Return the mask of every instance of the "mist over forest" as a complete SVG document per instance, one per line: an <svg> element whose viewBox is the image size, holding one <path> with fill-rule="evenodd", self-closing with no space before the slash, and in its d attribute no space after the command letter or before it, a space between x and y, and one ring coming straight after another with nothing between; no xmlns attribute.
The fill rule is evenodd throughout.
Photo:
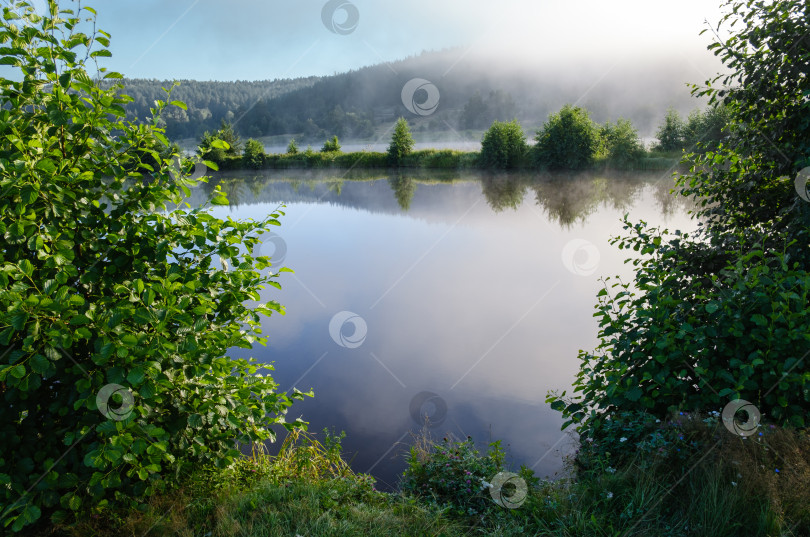
<svg viewBox="0 0 810 537"><path fill-rule="evenodd" d="M228 82L180 80L171 97L186 102L188 110L170 106L161 119L171 139L198 138L206 131L217 129L223 120L233 123L239 134L250 137L293 135L306 142L319 142L335 134L343 140L370 141L383 134L399 116L407 117L415 134L428 138L435 133L458 133L485 129L495 120L517 119L531 135L548 117L567 103L587 108L593 120L602 123L620 118L630 119L642 137L652 137L669 107L684 115L706 104L692 96L687 82L701 84L720 69L708 59L700 63L689 57L673 55L659 58L600 60L561 63L554 54L544 56L544 60L533 63L507 58L495 58L480 54L465 54L465 50L456 48L424 53L398 61L374 65L330 76L258 81L232 81ZM173 82L144 79L126 79L124 91L135 100L127 106L128 115L144 120L155 99L165 99L165 91ZM425 118L407 111L401 96L403 86L413 78L427 79L438 88L440 99L436 111ZM420 92L415 95L416 102L427 97Z"/></svg>

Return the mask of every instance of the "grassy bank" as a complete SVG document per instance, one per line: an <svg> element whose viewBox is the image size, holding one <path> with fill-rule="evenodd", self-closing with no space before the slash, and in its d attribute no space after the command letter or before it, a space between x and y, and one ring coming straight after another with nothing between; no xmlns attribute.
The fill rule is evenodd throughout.
<svg viewBox="0 0 810 537"><path fill-rule="evenodd" d="M745 440L728 432L715 416L679 415L660 423L648 416L619 419L598 443L586 443L569 463L569 476L552 481L539 481L525 468L518 470L528 489L514 509L496 505L487 487L491 472L503 470L504 453L496 442L484 453L476 451L470 440L433 442L426 434L416 438L409 457L409 467L397 493L375 491L372 477L353 473L340 454L340 438L302 434L288 437L278 456L271 457L259 451L228 469L198 471L170 494L158 495L139 508L124 513L99 511L68 527L32 529L31 535L47 534L72 536L155 535L228 537L291 536L388 536L535 535L560 536L759 536L806 535L810 528L810 440L804 432L763 426L761 435Z"/></svg>
<svg viewBox="0 0 810 537"><path fill-rule="evenodd" d="M392 168L387 153L362 151L349 153L304 151L294 154L270 154L264 156L264 163L254 169L348 169L352 168L383 169ZM488 169L481 161L479 152L468 152L453 150L426 149L413 152L403 158L401 165L395 168L450 170ZM606 159L597 160L591 170L652 171L664 171L675 168L680 160L680 153L649 153L651 154L631 163L616 163ZM227 156L218 163L221 170L236 170L244 167L244 159L239 156ZM535 169L529 157L519 162L516 169L525 171Z"/></svg>

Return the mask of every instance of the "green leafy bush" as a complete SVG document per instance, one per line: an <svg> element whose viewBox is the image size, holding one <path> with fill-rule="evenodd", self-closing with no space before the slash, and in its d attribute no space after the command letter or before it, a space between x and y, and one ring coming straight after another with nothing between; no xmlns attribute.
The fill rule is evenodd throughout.
<svg viewBox="0 0 810 537"><path fill-rule="evenodd" d="M660 233L641 224L625 223L634 235L614 240L621 248L639 251L645 256L636 262L635 289L626 283L616 283L600 292L596 315L600 324L600 343L595 353L581 352L582 366L573 387L577 397L569 401L562 395L549 397L552 406L574 422L592 426L618 410L647 412L659 418L678 411L700 411L722 408L731 400L741 398L753 403L776 422L805 427L805 410L810 402L809 378L801 362L810 350L810 313L805 306L810 298L810 274L782 255L754 249L703 279L690 277L681 259L687 237L677 233L678 240L665 241Z"/></svg>
<svg viewBox="0 0 810 537"><path fill-rule="evenodd" d="M377 152L327 153L316 152L309 150L295 154L277 154L267 155L265 167L281 169L290 168L328 168L332 167L349 168L357 167L368 168L383 168L388 167L388 153Z"/></svg>
<svg viewBox="0 0 810 537"><path fill-rule="evenodd" d="M703 111L695 110L690 114L684 129L684 148L690 151L704 152L717 150L722 142L728 138L728 127L730 119L730 112L723 104L716 104L707 108Z"/></svg>
<svg viewBox="0 0 810 537"><path fill-rule="evenodd" d="M211 161L217 164L221 164L230 158L239 158L241 151L241 140L231 124L223 120L220 129L214 132L206 131L201 140L199 148L199 153ZM216 141L226 142L223 144L217 144Z"/></svg>
<svg viewBox="0 0 810 537"><path fill-rule="evenodd" d="M333 138L326 141L322 147L321 153L338 152L342 149L337 136L333 136Z"/></svg>
<svg viewBox="0 0 810 537"><path fill-rule="evenodd" d="M682 151L686 146L685 135L686 137L686 124L676 109L668 109L663 122L659 127L656 133L656 137L659 141L655 149L666 152Z"/></svg>
<svg viewBox="0 0 810 537"><path fill-rule="evenodd" d="M709 448L721 433L727 433L720 420L720 411L715 410L705 414L678 412L659 419L650 413L635 411L620 411L612 413L583 431L580 437L580 446L576 455L576 465L579 477L584 477L587 472L601 472L614 473L617 468L625 468L631 464L649 465L667 463L677 467Z"/></svg>
<svg viewBox="0 0 810 537"><path fill-rule="evenodd" d="M584 169L592 166L599 148L599 128L590 118L586 109L566 105L556 114L552 114L541 130L537 132L534 150L535 162L538 166L555 170L565 169L570 170Z"/></svg>
<svg viewBox="0 0 810 537"><path fill-rule="evenodd" d="M254 169L259 169L264 166L266 159L266 155L264 151L264 147L262 143L254 139L250 139L246 142L243 157L243 167Z"/></svg>
<svg viewBox="0 0 810 537"><path fill-rule="evenodd" d="M528 149L525 135L521 126L515 119L509 122L495 121L485 133L482 140L481 159L483 165L490 168L505 169L516 168L522 161Z"/></svg>
<svg viewBox="0 0 810 537"><path fill-rule="evenodd" d="M0 406L0 522L15 532L48 514L54 522L119 502L131 502L169 488L179 476L196 466L228 467L239 456L238 443L262 442L273 437L269 426L280 423L291 429L303 424L283 421L291 401L256 361L228 358L228 349L262 343L260 316L284 310L273 300L250 309L245 302L261 300L260 291L267 285L278 287L277 272L267 272L271 260L250 255L262 232L279 223L280 210L259 223L217 219L206 208L180 209L191 185L156 149L169 145L156 120L166 106L185 106L179 102L157 102L152 125L136 125L124 119L122 87L103 85L87 76L83 58L108 57L108 34L86 35L78 32L79 15L52 2L44 18L17 1L2 9L0 62L18 69L19 80L0 79L0 228L6 243L0 254L0 384L5 403ZM217 187L210 202L218 206L229 202ZM214 140L212 149L228 148L224 142ZM122 77L100 69L107 80Z"/></svg>
<svg viewBox="0 0 810 537"><path fill-rule="evenodd" d="M424 498L437 505L450 508L454 514L464 517L477 517L493 509L501 509L492 501L486 484L503 468L505 455L498 440L491 444L488 454L481 455L469 436L465 441L457 442L445 438L428 452L412 447L408 460L408 467L404 473L401 488L404 492Z"/></svg>
<svg viewBox="0 0 810 537"><path fill-rule="evenodd" d="M730 120L730 110L722 104L716 103L703 110L694 110L685 121L676 110L670 108L656 134L658 141L656 149L661 151L670 152L686 150L690 152L697 151L703 152L718 149L720 145L728 136L728 127Z"/></svg>
<svg viewBox="0 0 810 537"><path fill-rule="evenodd" d="M646 151L637 131L629 120L620 119L614 124L609 122L602 126L600 133L602 145L602 151L609 165L625 169L635 167L645 155Z"/></svg>
<svg viewBox="0 0 810 537"><path fill-rule="evenodd" d="M731 400L746 399L777 425L807 427L807 409L810 405L810 376L805 365L810 349L810 256L807 245L810 222L810 205L796 193L795 174L810 161L810 112L806 98L810 91L806 64L796 60L810 53L805 37L810 29L806 1L787 0L771 3L730 0L721 24L734 28L731 38L711 45L731 72L714 78L723 81L723 89L694 88L695 95L709 95L712 105L722 104L729 123L723 134L729 138L716 151L687 155L690 171L676 178L682 194L694 198L700 225L694 235L661 232L642 223L625 222L626 235L613 243L639 253L633 284L617 283L600 291L596 315L600 325L600 343L595 352L580 352L582 363L572 399L553 393L547 400L582 431L600 427L607 417L619 411L647 412L660 418L674 411L688 412L721 409Z"/></svg>
<svg viewBox="0 0 810 537"><path fill-rule="evenodd" d="M447 149L443 150L429 149L425 149L412 152L404 158L401 165L405 167L436 169L449 169L468 168L477 166L479 157L478 153L470 152L470 153L454 150Z"/></svg>
<svg viewBox="0 0 810 537"><path fill-rule="evenodd" d="M414 141L412 137L406 120L401 117L397 120L391 142L388 149L389 161L391 165L397 166L401 165L403 158L411 153L414 145Z"/></svg>

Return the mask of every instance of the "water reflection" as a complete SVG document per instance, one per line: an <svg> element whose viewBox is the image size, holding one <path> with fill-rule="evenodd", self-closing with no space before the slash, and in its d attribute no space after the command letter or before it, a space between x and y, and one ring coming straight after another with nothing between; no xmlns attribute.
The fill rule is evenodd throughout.
<svg viewBox="0 0 810 537"><path fill-rule="evenodd" d="M564 174L538 174L431 171L394 172L388 173L369 170L341 172L317 170L255 171L226 172L214 176L193 199L200 203L218 184L228 196L232 207L271 201L304 202L321 202L384 212L408 212L419 185L450 185L458 183L476 183L489 206L494 212L515 211L522 205L526 195L533 195L535 203L549 218L563 228L583 223L602 206L624 212L636 202L642 189L652 192L651 200L663 218L683 213L693 207L687 199L671 195L674 185L669 172L646 174L624 172ZM394 199L385 200L385 192L379 189L367 190L361 183L386 180ZM452 189L444 189L440 192L430 192L431 197L449 195ZM344 197L343 190L348 182L352 191ZM363 201L356 199L361 189Z"/></svg>
<svg viewBox="0 0 810 537"><path fill-rule="evenodd" d="M416 182L414 178L403 174L397 174L388 178L388 181L393 191L398 204L403 211L408 211L416 189Z"/></svg>
<svg viewBox="0 0 810 537"><path fill-rule="evenodd" d="M515 210L522 202L526 188L527 178L524 176L509 174L500 174L496 175L486 175L481 178L482 192L491 208L496 212L500 212L507 208Z"/></svg>
<svg viewBox="0 0 810 537"><path fill-rule="evenodd" d="M293 406L291 418L302 416L316 432L327 426L348 431L345 445L356 471L370 471L385 484L395 486L412 433L421 428L412 408L435 419L430 435L472 436L481 445L500 438L507 446L515 464L526 464L543 476L560 470L562 455L571 449L571 439L560 432L561 418L543 402L548 391L568 388L578 370L577 351L596 347L597 325L592 315L601 275L628 274L624 256L609 245L609 239L621 232L622 215L685 230L692 228L684 201L667 194L674 183L665 175L617 175L591 174L572 176L462 173L424 173L275 171L258 174L224 173L193 195L192 203L201 203L217 183L228 194L233 206L215 208L219 216L261 219L283 202L288 207L278 232L287 247L283 263L296 271L282 278L283 290L263 293L262 300L276 299L286 306L288 315L264 320L263 327L271 342L267 348L235 349L232 354L276 363L274 376L282 388L314 389L316 397ZM598 253L596 271L573 271L561 257L570 245L582 243ZM353 331L362 325L362 337Z"/></svg>

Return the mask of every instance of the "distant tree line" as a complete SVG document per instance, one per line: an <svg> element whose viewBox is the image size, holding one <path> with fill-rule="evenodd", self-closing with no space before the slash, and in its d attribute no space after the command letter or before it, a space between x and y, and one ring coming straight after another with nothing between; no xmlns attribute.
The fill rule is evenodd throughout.
<svg viewBox="0 0 810 537"><path fill-rule="evenodd" d="M685 122L673 109L668 112L658 130L659 140L648 149L631 121L623 118L600 125L591 119L588 109L567 104L556 113L551 114L534 137L534 145L530 146L523 128L517 120L505 121L494 120L483 135L480 154L473 154L476 167L499 169L533 168L553 170L581 170L593 168L598 165L623 170L646 169L642 161L677 159L683 151L698 153L716 150L724 140L729 112L721 105L714 105L703 111L694 111ZM241 159L241 165L248 168L260 168L269 162L263 145L255 139L249 139L241 153L242 143L232 124L223 120L218 130L205 132L200 142L201 152L207 154L209 160L232 167ZM460 151L439 158L434 152L413 152L414 142L408 121L401 116L396 122L387 154L366 154L363 163L372 166L410 167L415 164L427 167L425 158L443 167L463 162L470 165L470 158L460 159ZM342 154L338 135L333 135L324 142L318 158L310 145L301 155L294 137L290 140L286 154L290 158L285 164L292 165L294 161L303 165L338 163L334 156ZM339 159L344 163L358 164L356 160ZM214 144L218 140L226 144Z"/></svg>
<svg viewBox="0 0 810 537"><path fill-rule="evenodd" d="M183 80L172 90L172 99L185 102L188 108L168 107L159 119L159 126L164 127L170 139L188 138L198 138L207 130L217 129L223 120L234 124L241 114L250 113L250 108L256 103L264 99L273 99L287 93L311 86L322 78L320 76L294 79L265 81L236 81L230 82ZM128 118L143 121L151 116L155 101L167 99L165 90L172 87L173 82L150 79L124 79L124 92L134 99L125 106Z"/></svg>
<svg viewBox="0 0 810 537"><path fill-rule="evenodd" d="M457 54L445 51L429 53L384 65L376 65L331 76L282 80L225 82L182 80L172 93L171 99L185 102L188 109L170 107L158 121L170 139L199 138L204 132L216 130L224 119L243 137L294 136L301 142L318 143L335 135L342 139L370 139L386 130L397 117L405 116L417 132L480 131L487 129L494 121L508 121L516 117L527 124L537 122L562 106L576 84L557 77L545 77L523 71L502 75L493 80L491 66L462 63L445 75L448 64L456 64ZM656 116L668 106L684 107L675 89L665 85L653 95L646 95L643 107L624 91L621 98L582 103L601 122L617 115L628 118L645 133L652 134ZM125 107L129 119L148 120L155 101L166 99L164 88L172 87L172 82L149 79L125 79L123 92L134 98ZM401 91L409 79L418 78L432 79L439 87L441 98L437 110L428 116L416 116L403 106Z"/></svg>

